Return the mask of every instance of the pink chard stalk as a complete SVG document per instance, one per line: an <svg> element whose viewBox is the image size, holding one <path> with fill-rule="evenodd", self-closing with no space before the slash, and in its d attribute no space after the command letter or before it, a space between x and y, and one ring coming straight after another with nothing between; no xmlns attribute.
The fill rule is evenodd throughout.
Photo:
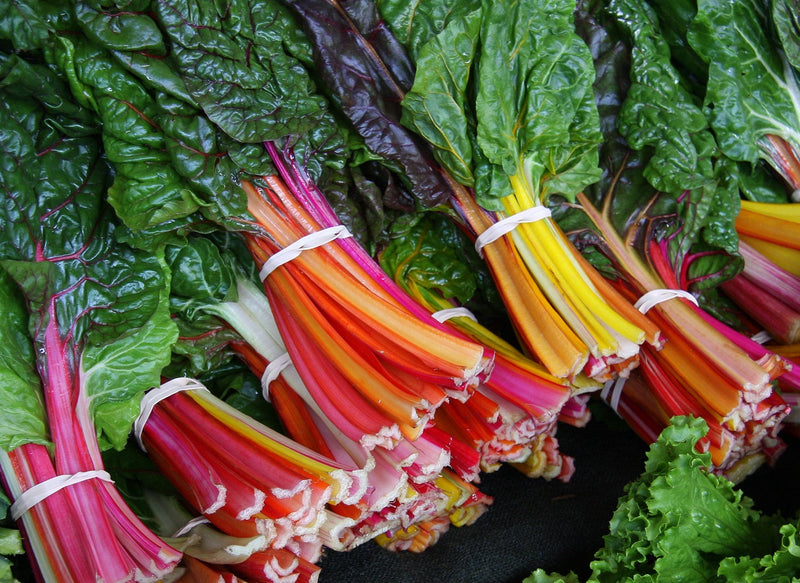
<svg viewBox="0 0 800 583"><path fill-rule="evenodd" d="M5 104L3 127L9 129L2 147L16 164L4 167L5 200L0 217L0 266L7 286L3 314L18 310L17 318L3 317L2 331L19 348L12 360L3 360L4 390L11 392L4 401L2 472L5 486L16 507L14 515L25 535L37 573L43 581L156 581L176 566L182 555L149 531L127 506L103 467L102 449L124 447L142 392L158 382L161 368L169 362L171 346L177 335L166 304L166 278L156 255L115 243L115 225L104 201L109 178L95 135L58 135L46 115L12 100ZM37 486L52 478L65 481L36 496Z"/></svg>

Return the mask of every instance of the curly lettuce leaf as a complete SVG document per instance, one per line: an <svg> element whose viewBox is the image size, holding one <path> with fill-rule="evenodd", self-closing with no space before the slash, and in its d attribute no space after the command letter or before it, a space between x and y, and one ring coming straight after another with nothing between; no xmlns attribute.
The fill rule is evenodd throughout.
<svg viewBox="0 0 800 583"><path fill-rule="evenodd" d="M733 583L794 580L800 566L800 545L797 538L799 520L787 521L783 516L765 514L754 508L753 500L747 497L728 480L709 472L710 454L701 452L697 444L706 434L708 427L703 419L688 417L673 417L670 424L650 447L642 474L627 485L609 524L609 533L604 536L604 545L595 553L587 583L639 583L659 581ZM575 574L548 573L540 569L533 572L523 583L578 583Z"/></svg>

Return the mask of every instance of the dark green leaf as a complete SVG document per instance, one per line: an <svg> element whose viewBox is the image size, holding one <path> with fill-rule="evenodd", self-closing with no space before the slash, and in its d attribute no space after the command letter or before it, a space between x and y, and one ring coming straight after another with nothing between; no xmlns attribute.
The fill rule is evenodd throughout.
<svg viewBox="0 0 800 583"><path fill-rule="evenodd" d="M796 150L800 149L800 93L797 88L800 81L800 73L787 66L784 55L769 36L769 16L763 3L758 0L746 0L738 2L707 0L699 4L698 13L688 35L691 46L709 65L709 74L705 107L721 148L730 158L754 164L765 155L762 142L767 134L779 136L791 144Z"/></svg>
<svg viewBox="0 0 800 583"><path fill-rule="evenodd" d="M3 319L0 328L0 398L4 404L0 412L0 449L10 451L25 443L49 444L48 439L43 398L41 391L41 382L35 368L35 359L33 345L28 332L28 315L23 298L17 285L0 269L0 305L2 305Z"/></svg>
<svg viewBox="0 0 800 583"><path fill-rule="evenodd" d="M772 19L784 53L787 59L792 65L796 71L800 72L800 0L774 0L772 3Z"/></svg>
<svg viewBox="0 0 800 583"><path fill-rule="evenodd" d="M189 92L211 121L238 142L258 143L309 130L320 122L326 103L316 92L303 65L283 49L282 36L284 31L295 25L280 4L270 1L235 0L222 4L186 0L158 4L158 18L173 46L173 57Z"/></svg>

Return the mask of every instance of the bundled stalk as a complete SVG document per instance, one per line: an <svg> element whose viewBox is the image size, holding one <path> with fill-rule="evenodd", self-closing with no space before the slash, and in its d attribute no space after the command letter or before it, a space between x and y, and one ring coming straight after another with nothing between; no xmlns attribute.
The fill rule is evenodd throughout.
<svg viewBox="0 0 800 583"><path fill-rule="evenodd" d="M261 537L264 543L226 568L248 581L278 581L294 572L303 580L307 580L319 569L313 566L322 553L322 542L337 525L328 519L327 505L356 503L365 495L366 485L352 475L359 469L321 455L255 421L216 398L197 381L177 378L148 393L142 403L142 413L136 422L135 431L142 447L198 515L202 515L221 532L233 537Z"/></svg>
<svg viewBox="0 0 800 583"><path fill-rule="evenodd" d="M648 264L634 250L635 224L624 240L617 234L607 215L609 205L599 212L584 195L578 201L601 235L603 249L620 275L615 284L644 310L665 336L661 350L644 350L640 376L645 382L636 384L610 383L603 395L640 435L651 442L675 414L704 417L710 428L705 444L711 452L714 471L723 473L738 481L750 473L764 461L773 462L784 447L777 434L788 411L786 403L773 391L771 382L787 370L781 360L747 351L740 334L730 331L703 311L691 295L683 289L662 248L654 241L645 242Z"/></svg>

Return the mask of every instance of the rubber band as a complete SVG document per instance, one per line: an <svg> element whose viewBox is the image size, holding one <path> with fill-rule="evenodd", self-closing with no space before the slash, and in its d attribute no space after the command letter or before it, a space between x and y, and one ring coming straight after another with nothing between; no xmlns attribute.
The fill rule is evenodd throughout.
<svg viewBox="0 0 800 583"><path fill-rule="evenodd" d="M134 435L141 449L146 452L147 451L142 441L142 434L146 423L154 408L160 401L180 392L190 390L208 390L204 385L197 380L185 377L178 377L167 382L156 388L153 388L144 395L140 404L140 412L134 423Z"/></svg>
<svg viewBox="0 0 800 583"><path fill-rule="evenodd" d="M606 401L615 413L619 414L618 409L624 386L626 379L625 377L619 377L616 379L605 383L601 393L601 398Z"/></svg>
<svg viewBox="0 0 800 583"><path fill-rule="evenodd" d="M278 267L298 257L303 251L312 249L333 241L337 239L351 237L352 235L344 225L338 225L307 234L274 254L265 262L259 274L261 281L263 281Z"/></svg>
<svg viewBox="0 0 800 583"><path fill-rule="evenodd" d="M690 292L679 289L656 289L647 292L640 297L634 305L640 312L644 314L657 304L676 298L684 298L689 300L696 305L699 305L697 300Z"/></svg>
<svg viewBox="0 0 800 583"><path fill-rule="evenodd" d="M204 516L196 516L185 524L182 528L175 532L172 536L172 538L179 538L187 534L195 527L202 524L209 524L211 521Z"/></svg>
<svg viewBox="0 0 800 583"><path fill-rule="evenodd" d="M750 339L755 342L762 345L772 340L772 336L765 330L763 330L751 336Z"/></svg>
<svg viewBox="0 0 800 583"><path fill-rule="evenodd" d="M443 309L430 314L433 318L440 322L444 322L449 319L455 317L460 317L462 316L467 317L476 322L478 321L474 314L466 308L462 307L455 307L451 308Z"/></svg>
<svg viewBox="0 0 800 583"><path fill-rule="evenodd" d="M539 205L524 210L502 219L493 224L478 236L474 244L476 250L481 256L483 247L495 241L504 235L512 231L519 225L523 223L530 223L551 217L551 210L545 206Z"/></svg>
<svg viewBox="0 0 800 583"><path fill-rule="evenodd" d="M274 380L278 378L283 370L292 364L291 358L288 352L286 352L269 362L261 378L262 389L262 393L265 400L269 401L269 386Z"/></svg>
<svg viewBox="0 0 800 583"><path fill-rule="evenodd" d="M71 475L59 475L48 479L35 485L21 493L20 495L10 507L10 515L12 519L16 521L29 510L50 496L66 487L91 479L99 479L110 483L114 483L111 477L105 470L92 470L75 473Z"/></svg>

